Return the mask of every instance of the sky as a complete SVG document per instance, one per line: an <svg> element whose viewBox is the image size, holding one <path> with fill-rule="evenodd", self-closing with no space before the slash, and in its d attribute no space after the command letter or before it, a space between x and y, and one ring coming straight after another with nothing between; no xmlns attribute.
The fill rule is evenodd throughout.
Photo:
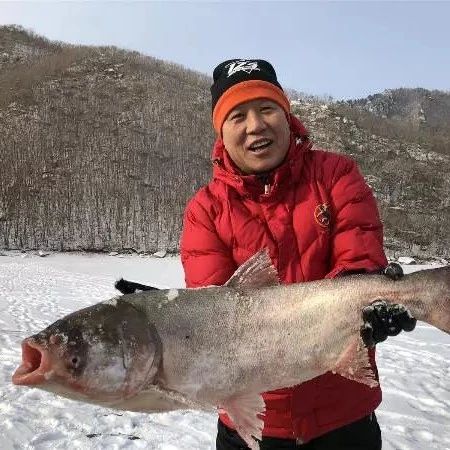
<svg viewBox="0 0 450 450"><path fill-rule="evenodd" d="M330 95L337 99L359 98L392 88L405 87L420 87L450 91L450 2L369 1L347 2L336 1L284 2L240 1L124 2L89 1L81 2L7 2L0 0L0 24L18 24L52 40L91 45L114 45L173 62L207 74L221 61L232 58L260 58L269 60L275 67L280 83L285 87L315 95Z"/></svg>

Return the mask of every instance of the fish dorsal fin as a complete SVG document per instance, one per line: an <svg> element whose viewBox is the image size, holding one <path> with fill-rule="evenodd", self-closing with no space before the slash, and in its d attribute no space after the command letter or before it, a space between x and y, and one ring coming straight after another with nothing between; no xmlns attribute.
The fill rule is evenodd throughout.
<svg viewBox="0 0 450 450"><path fill-rule="evenodd" d="M237 288L257 288L279 284L279 280L277 271L272 262L266 249L264 249L255 254L239 267L225 284L225 286Z"/></svg>

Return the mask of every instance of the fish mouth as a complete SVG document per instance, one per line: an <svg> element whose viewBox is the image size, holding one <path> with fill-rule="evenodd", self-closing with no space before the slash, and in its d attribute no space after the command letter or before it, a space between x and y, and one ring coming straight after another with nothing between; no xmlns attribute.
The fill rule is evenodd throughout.
<svg viewBox="0 0 450 450"><path fill-rule="evenodd" d="M47 382L51 374L51 363L49 351L31 339L27 339L22 342L22 364L17 368L12 377L12 382L16 385L38 385Z"/></svg>

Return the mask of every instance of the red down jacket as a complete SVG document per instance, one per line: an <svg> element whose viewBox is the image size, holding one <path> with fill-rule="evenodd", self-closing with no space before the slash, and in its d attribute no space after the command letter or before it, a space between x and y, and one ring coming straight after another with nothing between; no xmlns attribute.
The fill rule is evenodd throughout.
<svg viewBox="0 0 450 450"><path fill-rule="evenodd" d="M357 270L374 271L387 264L383 249L382 228L375 200L354 162L345 156L319 150L312 150L305 129L299 120L291 115L291 145L285 162L275 170L265 187L257 175L241 175L228 156L221 140L217 140L213 150L213 180L193 197L186 208L181 243L181 255L187 287L195 287L224 284L239 265L261 249L267 248L282 282L287 283L307 281L334 277L343 272ZM357 420L373 411L381 401L381 389L368 387L329 372L300 385L263 394L266 405L263 435L282 438L295 438L303 442ZM234 427L227 415L220 415L221 419L227 426ZM370 357L375 368L374 353Z"/></svg>

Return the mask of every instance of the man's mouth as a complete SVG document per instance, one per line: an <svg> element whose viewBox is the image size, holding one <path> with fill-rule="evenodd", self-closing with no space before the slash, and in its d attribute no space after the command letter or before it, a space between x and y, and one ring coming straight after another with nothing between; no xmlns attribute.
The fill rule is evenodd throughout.
<svg viewBox="0 0 450 450"><path fill-rule="evenodd" d="M254 142L248 146L248 149L253 152L257 153L262 151L266 149L271 145L273 141L269 139L265 138L264 139L260 139Z"/></svg>

